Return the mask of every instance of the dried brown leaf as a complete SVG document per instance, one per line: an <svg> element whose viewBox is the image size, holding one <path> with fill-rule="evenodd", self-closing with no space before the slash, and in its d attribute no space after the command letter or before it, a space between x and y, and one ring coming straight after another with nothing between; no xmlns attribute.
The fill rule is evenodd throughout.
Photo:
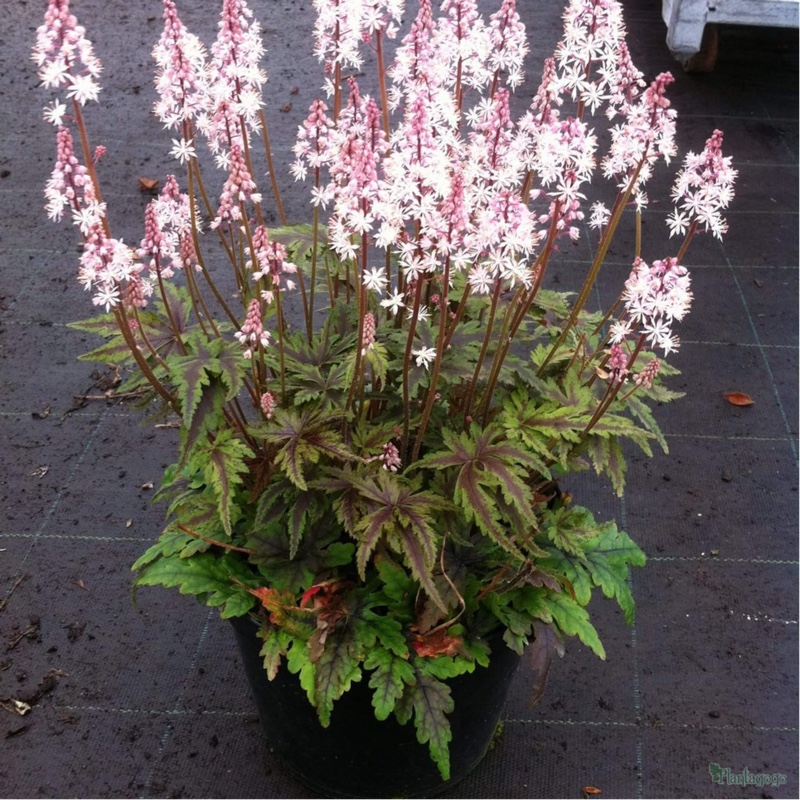
<svg viewBox="0 0 800 800"><path fill-rule="evenodd" d="M16 713L22 716L26 714L31 711L31 706L24 702L14 698L11 698L11 703Z"/></svg>
<svg viewBox="0 0 800 800"><path fill-rule="evenodd" d="M32 418L37 419L46 419L49 415L51 411L51 407L49 404L44 406L42 410L38 412L36 411L31 412Z"/></svg>
<svg viewBox="0 0 800 800"><path fill-rule="evenodd" d="M11 698L12 702L16 705L27 706L28 711L34 705L46 694L54 690L57 685L57 678L65 675L66 673L52 668L39 682L36 687L26 692L20 694L17 699ZM21 710L21 714L28 713Z"/></svg>
<svg viewBox="0 0 800 800"><path fill-rule="evenodd" d="M527 706L531 707L537 703L544 693L550 668L555 656L563 657L564 652L563 645L560 641L552 625L536 620L534 624L534 638L528 649L529 663L533 677L531 691L531 696Z"/></svg>
<svg viewBox="0 0 800 800"><path fill-rule="evenodd" d="M751 397L747 394L739 392L727 392L724 396L729 403L736 406L749 406L755 404Z"/></svg>

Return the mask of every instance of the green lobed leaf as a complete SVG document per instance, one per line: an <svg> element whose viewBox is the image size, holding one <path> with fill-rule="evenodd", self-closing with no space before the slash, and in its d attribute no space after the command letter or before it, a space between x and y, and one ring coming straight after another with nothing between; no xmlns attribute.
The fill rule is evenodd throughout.
<svg viewBox="0 0 800 800"><path fill-rule="evenodd" d="M447 714L453 711L454 705L449 687L429 673L424 659L415 658L413 664L415 679L414 684L407 684L403 695L395 710L401 720L409 718L410 711L413 710L417 739L420 744L428 744L431 757L438 767L443 780L448 780L450 776L449 746L452 736Z"/></svg>
<svg viewBox="0 0 800 800"><path fill-rule="evenodd" d="M303 533L307 527L312 516L314 505L314 495L309 492L301 492L291 506L291 512L289 520L290 543L289 556L290 560L295 558Z"/></svg>
<svg viewBox="0 0 800 800"><path fill-rule="evenodd" d="M668 445L650 409L645 402L634 394L626 400L626 404L631 414L637 418L654 437L661 447L664 453L668 453Z"/></svg>
<svg viewBox="0 0 800 800"><path fill-rule="evenodd" d="M376 558L374 562L382 582L384 594L395 604L403 606L408 604L414 597L416 590L415 583L400 565L388 559L389 558Z"/></svg>
<svg viewBox="0 0 800 800"><path fill-rule="evenodd" d="M70 322L66 324L66 328L95 334L106 338L110 338L116 335L121 335L119 326L117 322L116 317L113 313L105 313L96 315L87 319Z"/></svg>
<svg viewBox="0 0 800 800"><path fill-rule="evenodd" d="M432 576L432 559L430 560L418 536L412 530L406 529L401 531L396 535L405 556L405 561L413 575L433 602L446 613L448 609L440 594Z"/></svg>
<svg viewBox="0 0 800 800"><path fill-rule="evenodd" d="M376 641L380 642L381 647L386 651L405 659L408 655L408 646L403 631L403 626L399 620L391 616L377 614L368 608L361 612L360 623L361 635L369 653L374 646Z"/></svg>
<svg viewBox="0 0 800 800"><path fill-rule="evenodd" d="M629 566L644 566L646 558L643 552L626 533L617 529L615 524L611 523L603 528L597 537L586 542L583 549L586 567L595 585L599 586L606 597L616 599L625 616L626 622L632 624L635 611L635 604L628 583Z"/></svg>
<svg viewBox="0 0 800 800"><path fill-rule="evenodd" d="M160 536L156 543L150 546L134 563L131 567L132 571L137 571L146 565L154 561L161 556L172 556L180 553L183 549L193 538L185 533L171 529L169 526Z"/></svg>
<svg viewBox="0 0 800 800"><path fill-rule="evenodd" d="M257 635L263 642L260 652L265 670L270 681L274 680L280 667L282 659L287 653L290 639L285 632L266 624L258 629Z"/></svg>
<svg viewBox="0 0 800 800"><path fill-rule="evenodd" d="M78 356L78 360L87 362L108 364L115 365L122 365L134 361L130 348L122 335L120 335L111 339L106 343L92 350Z"/></svg>
<svg viewBox="0 0 800 800"><path fill-rule="evenodd" d="M482 430L473 424L468 432L456 434L446 428L443 432L443 439L448 450L432 453L420 459L419 466L437 469L458 468L454 496L454 500L463 510L468 521L474 521L483 532L511 554L517 557L523 556L498 517L497 503L494 498L496 492L500 491L505 499L513 504L526 521L534 524L532 496L525 482L526 470L535 468L537 459L511 442L497 440L503 432L493 427Z"/></svg>
<svg viewBox="0 0 800 800"><path fill-rule="evenodd" d="M476 665L472 659L461 656L447 656L441 655L434 658L425 658L426 671L432 676L441 680L446 680L466 673L470 673L474 672Z"/></svg>
<svg viewBox="0 0 800 800"><path fill-rule="evenodd" d="M245 459L253 454L246 443L235 437L234 431L228 428L220 431L212 443L204 443L201 449L201 458L205 460L204 476L208 485L212 486L215 493L220 520L226 533L231 537L232 533L231 517L234 506L234 490L243 483L243 476L248 470Z"/></svg>
<svg viewBox="0 0 800 800"><path fill-rule="evenodd" d="M303 491L308 491L305 472L309 466L318 462L320 457L324 455L340 461L352 460L354 456L344 444L339 433L330 426L341 418L341 413L315 413L309 410L276 409L272 423L253 428L253 433L266 441L279 447L275 459L276 466L280 467L293 484Z"/></svg>
<svg viewBox="0 0 800 800"><path fill-rule="evenodd" d="M360 655L357 642L354 635L354 626L347 624L329 633L321 656L315 664L314 687L314 702L322 727L328 727L334 701L338 699L351 687L352 683L361 679Z"/></svg>
<svg viewBox="0 0 800 800"><path fill-rule="evenodd" d="M547 548L548 556L538 561L538 565L564 576L571 586L576 600L581 605L586 605L590 602L593 582L582 558L565 552L556 548Z"/></svg>
<svg viewBox="0 0 800 800"><path fill-rule="evenodd" d="M595 435L593 431L584 444L585 451L591 459L597 474L605 474L611 479L612 485L618 497L623 496L627 467L622 449L617 440L608 436Z"/></svg>
<svg viewBox="0 0 800 800"><path fill-rule="evenodd" d="M308 648L305 642L294 638L286 654L288 668L291 673L299 676L300 683L313 707L316 706L316 690L315 677L316 665L311 662Z"/></svg>
<svg viewBox="0 0 800 800"><path fill-rule="evenodd" d="M374 510L364 516L356 526L354 532L360 543L357 565L363 580L369 557L385 536L390 546L412 559L417 567L424 566L421 571L429 575L438 551L439 537L432 525L432 512L447 506L442 498L434 493L415 491L414 487L399 476L383 470L374 478L360 479L354 476L350 477L351 484Z"/></svg>
<svg viewBox="0 0 800 800"><path fill-rule="evenodd" d="M185 464L191 456L197 443L202 441L204 436L217 430L220 426L224 401L224 388L219 378L213 377L200 388L200 397L192 415L190 425L181 425L180 437L181 465Z"/></svg>
<svg viewBox="0 0 800 800"><path fill-rule="evenodd" d="M415 679L414 670L408 661L382 648L375 648L368 653L364 663L364 669L373 671L368 682L373 691L372 705L375 710L375 715L378 720L385 720L394 711L396 703L402 696L407 685L412 684Z"/></svg>
<svg viewBox="0 0 800 800"><path fill-rule="evenodd" d="M208 343L201 340L195 343L195 349L191 353L184 355L173 354L167 360L171 377L176 386L182 410L182 419L184 427L189 428L203 395L203 389L209 385L211 378L217 371L217 363Z"/></svg>
<svg viewBox="0 0 800 800"><path fill-rule="evenodd" d="M596 630L590 621L588 612L574 600L565 593L547 593L542 596L542 602L549 611L553 621L564 634L578 637L584 644L590 648L603 660L606 656L605 651ZM549 623L552 619L542 619Z"/></svg>
<svg viewBox="0 0 800 800"><path fill-rule="evenodd" d="M216 366L219 377L226 389L225 400L229 401L236 397L242 388L245 371L245 361L242 357L241 348L235 341L219 338L212 341L212 351L216 358Z"/></svg>
<svg viewBox="0 0 800 800"><path fill-rule="evenodd" d="M176 555L164 556L142 568L134 581L135 586L159 585L169 588L178 588L181 594L193 595L210 607L221 606L221 615L225 618L242 615L251 609L256 600L246 589L233 582L232 578L255 589L255 580L252 572L242 560L227 553L221 557L208 553L199 553L188 559L183 559Z"/></svg>
<svg viewBox="0 0 800 800"><path fill-rule="evenodd" d="M245 545L251 552L250 561L258 567L261 574L278 590L295 593L307 590L314 582L317 575L326 569L351 563L355 549L352 543L337 542L339 531L316 525L308 530L299 545L295 558L289 558L291 545L287 528L278 514L276 519L256 527L248 533Z"/></svg>

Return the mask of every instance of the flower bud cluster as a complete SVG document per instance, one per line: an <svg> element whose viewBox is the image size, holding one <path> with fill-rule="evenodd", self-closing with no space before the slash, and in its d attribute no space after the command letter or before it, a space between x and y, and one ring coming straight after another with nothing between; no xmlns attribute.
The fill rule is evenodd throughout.
<svg viewBox="0 0 800 800"><path fill-rule="evenodd" d="M68 128L60 128L57 134L57 145L56 158L53 170L45 188L46 208L50 219L58 221L62 218L65 208L70 207L74 215L80 211L84 188L90 181L87 168L81 164L75 155L72 136Z"/></svg>
<svg viewBox="0 0 800 800"><path fill-rule="evenodd" d="M260 404L261 409L266 419L272 419L276 405L276 403L273 393L266 391L261 395Z"/></svg>
<svg viewBox="0 0 800 800"><path fill-rule="evenodd" d="M244 158L242 149L237 143L231 145L229 156L229 172L220 199L220 203L216 218L211 222L211 227L215 228L227 221L237 221L242 219L240 204L249 201L256 203L261 203L261 194L257 192L257 186L250 173Z"/></svg>
<svg viewBox="0 0 800 800"><path fill-rule="evenodd" d="M264 348L269 345L270 337L269 332L264 330L262 322L261 303L259 299L252 299L249 304L245 321L240 330L234 334L235 338L246 347L244 355L249 360L252 356L252 348L258 346Z"/></svg>
<svg viewBox="0 0 800 800"><path fill-rule="evenodd" d="M297 271L296 266L287 260L287 251L283 244L277 241L270 241L267 227L259 225L254 230L252 238L256 261L248 260L246 266L251 271L253 280L258 281L266 277L270 278L270 289L262 293L262 299L272 303L274 292L284 289L290 290L294 288L294 282L286 278L287 275L294 275Z"/></svg>
<svg viewBox="0 0 800 800"><path fill-rule="evenodd" d="M655 378L660 370L661 363L658 358L652 358L645 366L634 378L635 383L642 386L647 389L651 388L655 379Z"/></svg>
<svg viewBox="0 0 800 800"><path fill-rule="evenodd" d="M396 473L402 465L399 450L392 442L388 442L383 446L382 463L383 468L394 473Z"/></svg>
<svg viewBox="0 0 800 800"><path fill-rule="evenodd" d="M369 311L364 317L362 338L361 345L361 355L364 356L369 351L374 349L376 328L374 315Z"/></svg>

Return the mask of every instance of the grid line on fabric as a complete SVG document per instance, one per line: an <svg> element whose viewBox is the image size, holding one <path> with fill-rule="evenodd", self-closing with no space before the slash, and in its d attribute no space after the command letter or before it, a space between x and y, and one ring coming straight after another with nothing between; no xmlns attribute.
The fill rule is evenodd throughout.
<svg viewBox="0 0 800 800"><path fill-rule="evenodd" d="M198 657L208 634L209 624L215 612L215 608L210 608L206 616L203 627L199 636L182 686L175 703L175 708L170 712L174 717L181 711L189 680L194 675ZM174 722L169 720L159 742L158 749L153 759L140 797L145 798L150 796L156 771L159 767L163 753L174 731Z"/></svg>
<svg viewBox="0 0 800 800"><path fill-rule="evenodd" d="M218 716L240 718L253 718L256 714L251 711L233 711L218 709L189 710L185 709L149 709L121 708L92 706L57 705L53 708L58 711L119 714L124 715L139 715L181 717L202 716Z"/></svg>
<svg viewBox="0 0 800 800"><path fill-rule="evenodd" d="M48 508L37 530L29 537L31 541L14 574L5 593L4 597L10 596L37 542L42 536L54 515L64 496L64 492L85 460L94 444L99 430L105 420L105 414L101 414L88 438L81 452L72 467L65 481L59 488L55 497Z"/></svg>
<svg viewBox="0 0 800 800"><path fill-rule="evenodd" d="M648 561L657 562L666 561L701 561L711 563L718 562L759 564L774 565L799 565L800 561L794 560L769 559L765 558L737 558L710 556L648 556Z"/></svg>
<svg viewBox="0 0 800 800"><path fill-rule="evenodd" d="M595 727L600 728L606 727L619 728L637 728L644 729L650 726L645 722L600 721L564 719L505 719L504 722L508 724L555 726ZM746 725L721 725L693 723L681 723L659 722L659 727L667 729L714 730L773 732L798 732L798 727Z"/></svg>
<svg viewBox="0 0 800 800"><path fill-rule="evenodd" d="M762 341L745 295L738 277L732 269L731 275L737 288L745 313L746 318L752 334L761 354L762 362L770 380L773 396L786 432L790 434L789 443L795 462L799 456L797 446L791 435L792 431L781 397L780 391L770 364L762 346ZM721 242L720 245L723 255L730 268L730 261L724 246Z"/></svg>
<svg viewBox="0 0 800 800"><path fill-rule="evenodd" d="M631 622L630 627L631 658L633 670L632 683L635 716L637 727L642 721L641 686L637 646L637 625L635 617ZM643 738L640 734L636 740L636 779L637 799L641 800L643 796L644 778L644 749ZM628 530L627 508L625 493L620 498L620 520L623 530ZM633 575L629 572L627 582L632 597L635 597Z"/></svg>
<svg viewBox="0 0 800 800"><path fill-rule="evenodd" d="M777 119L772 117L769 111L769 109L763 101L763 98L759 98L759 101L768 121L774 125L775 122L787 122L792 120ZM783 147L784 147L790 158L795 159L795 167L797 164L796 160L797 158L797 153L793 151L786 141L784 136L780 136L780 140Z"/></svg>
<svg viewBox="0 0 800 800"><path fill-rule="evenodd" d="M687 556L679 555L648 556L648 561L653 562L688 561L698 561L710 563L732 563L794 566L800 565L800 560L774 559L758 557L749 558L721 557L710 555ZM5 533L0 533L0 538L15 539L37 538L42 539L114 542L132 542L145 543L153 541L155 537L117 537L71 534L44 534L38 535L34 533L23 534Z"/></svg>
<svg viewBox="0 0 800 800"><path fill-rule="evenodd" d="M254 719L257 715L252 711L233 711L220 709L182 710L122 708L91 706L57 705L52 708L59 712L63 711L79 713L95 713L129 715L182 717L228 717L240 719ZM543 718L524 719L520 718L504 718L503 722L508 724L575 727L620 728L645 728L650 724L643 721L635 722L608 720L586 720ZM658 727L677 729L754 731L765 732L798 732L798 727L781 726L684 723L674 723L661 721Z"/></svg>

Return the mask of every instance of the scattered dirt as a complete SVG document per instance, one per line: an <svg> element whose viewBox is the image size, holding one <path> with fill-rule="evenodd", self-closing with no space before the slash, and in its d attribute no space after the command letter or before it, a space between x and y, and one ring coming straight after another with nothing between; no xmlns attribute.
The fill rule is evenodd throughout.
<svg viewBox="0 0 800 800"><path fill-rule="evenodd" d="M6 650L10 651L16 648L22 640L27 638L32 640L39 639L40 629L40 618L37 616L31 616L27 628L11 637L6 646Z"/></svg>

